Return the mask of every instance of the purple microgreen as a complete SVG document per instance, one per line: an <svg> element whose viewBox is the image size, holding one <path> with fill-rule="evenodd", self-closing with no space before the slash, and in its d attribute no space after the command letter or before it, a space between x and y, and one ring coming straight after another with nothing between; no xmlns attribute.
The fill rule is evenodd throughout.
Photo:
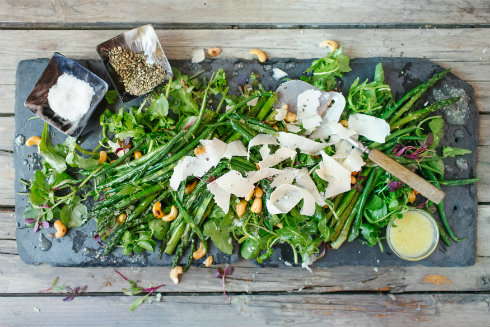
<svg viewBox="0 0 490 327"><path fill-rule="evenodd" d="M226 277L232 275L234 271L234 267L227 265L224 270L220 268L219 268L213 273L214 278L221 278L222 280L223 293L228 302L231 302L231 299L227 296L225 287L226 281Z"/></svg>
<svg viewBox="0 0 490 327"><path fill-rule="evenodd" d="M148 293L134 301L130 308L130 312L134 310L146 301L152 293L153 294L156 290L166 285L165 284L161 284L157 286L153 287L145 288L138 287L136 282L127 278L121 273L114 268L114 271L123 279L130 284L130 288L122 288L122 291L125 295L132 296L142 293Z"/></svg>
<svg viewBox="0 0 490 327"><path fill-rule="evenodd" d="M51 291L57 284L59 280L59 277L56 277L53 281L50 287L46 289L39 291L37 292L39 293L48 292L46 291Z"/></svg>
<svg viewBox="0 0 490 327"><path fill-rule="evenodd" d="M68 302L72 301L74 298L82 293L86 292L88 286L86 285L81 287L79 286L78 286L72 289L71 287L67 286L65 288L68 292L66 297L63 300L63 301Z"/></svg>
<svg viewBox="0 0 490 327"><path fill-rule="evenodd" d="M388 188L390 192L394 192L399 189L399 188L403 186L403 183L399 181L390 181L388 184Z"/></svg>
<svg viewBox="0 0 490 327"><path fill-rule="evenodd" d="M130 141L130 137L129 136L125 138L123 144L125 146L127 146L128 145Z"/></svg>
<svg viewBox="0 0 490 327"><path fill-rule="evenodd" d="M44 220L41 224L42 228L49 228L50 226L49 222L45 221Z"/></svg>
<svg viewBox="0 0 490 327"><path fill-rule="evenodd" d="M36 233L39 227L39 223L38 219L40 218L38 218L35 223L33 230L34 233Z"/></svg>
<svg viewBox="0 0 490 327"><path fill-rule="evenodd" d="M400 156L405 152L406 148L407 147L400 144L396 144L394 149L393 151L393 155L396 156Z"/></svg>
<svg viewBox="0 0 490 327"><path fill-rule="evenodd" d="M426 138L425 143L427 146L431 146L434 142L434 136L432 132L429 132L427 136L427 140Z"/></svg>
<svg viewBox="0 0 490 327"><path fill-rule="evenodd" d="M37 219L28 218L26 220L25 218L25 223L27 224L31 224L37 221L35 220Z"/></svg>
<svg viewBox="0 0 490 327"><path fill-rule="evenodd" d="M105 246L101 241L101 237L99 235L95 235L97 236L94 236L94 238L101 247L105 247Z"/></svg>
<svg viewBox="0 0 490 327"><path fill-rule="evenodd" d="M421 209L422 208L426 207L428 204L428 200L429 202L428 198L426 201L422 203L417 205L417 208Z"/></svg>

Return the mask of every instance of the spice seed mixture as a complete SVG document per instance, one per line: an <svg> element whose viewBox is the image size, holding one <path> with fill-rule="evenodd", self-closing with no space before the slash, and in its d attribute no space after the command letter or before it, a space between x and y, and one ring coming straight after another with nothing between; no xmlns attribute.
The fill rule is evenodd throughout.
<svg viewBox="0 0 490 327"><path fill-rule="evenodd" d="M156 86L162 83L165 79L166 73L163 67L157 63L153 64L148 64L146 56L142 53L136 53L130 50L121 47L117 47L109 51L109 62L121 79L121 81L124 85L125 91L132 95L139 96L148 92Z"/></svg>

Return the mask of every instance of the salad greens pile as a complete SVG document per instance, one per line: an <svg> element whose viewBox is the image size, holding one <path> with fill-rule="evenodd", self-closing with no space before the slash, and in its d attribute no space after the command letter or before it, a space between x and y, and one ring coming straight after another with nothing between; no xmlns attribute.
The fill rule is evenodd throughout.
<svg viewBox="0 0 490 327"><path fill-rule="evenodd" d="M257 134L276 135L279 130L292 133L284 120L276 120L277 94L265 90L253 73L239 95L231 95L224 70L220 69L207 79L200 74L188 77L174 68L174 77L162 88L156 90L139 107L121 108L118 112L105 111L100 118L101 132L99 145L93 150L82 149L75 138L68 137L62 144L52 145L46 124L39 149L44 160L42 170L38 170L28 185L30 206L25 212L26 223L36 229L49 227L51 222L59 219L69 228L78 227L91 218L97 219L96 235L103 243L106 255L119 246L124 255L146 251L159 251L161 255L174 255L173 265L178 266L185 253L190 253L186 270L192 261L201 259L195 252L200 241L206 252L210 241L225 254L232 254L235 240L239 245L241 257L262 262L273 254L276 245L288 243L293 251L295 263L310 264L321 256L326 244L335 249L356 239L370 246L378 245L382 248L385 227L413 206L431 208L432 203L423 200L410 188L369 161L361 171L352 174L352 189L327 200L324 207L317 205L313 216L302 215L298 206L287 213L273 214L266 208L272 191L271 179L262 179L257 184L263 192L260 210L250 210L253 200L249 199L245 213L241 217L237 213L237 205L244 200L232 195L230 210L226 213L216 204L213 195L207 188L208 183L232 170L245 174L257 170L256 164L262 156L257 147L250 149L250 158L238 157L224 158L201 178L190 177L175 191L168 186L173 169L184 156L191 156L202 140L217 138L227 143L240 140L245 147ZM390 123L391 133L382 145L360 137L363 143L384 153L423 176L436 186L474 183L475 179L452 181L444 180L444 157L468 154L469 150L446 147L440 150L439 143L444 134L442 117L428 115L459 99L453 98L420 107L418 101L428 89L447 74L448 70L442 71L396 101L384 79L383 67L380 63L376 68L373 81L353 81L347 97L347 105L342 118L346 120L351 113L362 113L384 119ZM325 91L334 90L342 76L350 71L349 60L341 48L314 62L301 79ZM319 191L323 192L329 184L316 173L322 157L298 152L295 156L276 164L277 169L289 167L306 168ZM460 240L452 231L446 219L442 202L438 207L441 220L441 239L447 244ZM158 218L156 204L165 214L176 209L179 214L167 220ZM326 145L324 150L329 156L336 153L335 145ZM112 90L105 95L108 102L116 100ZM89 210L85 203L89 199L95 201Z"/></svg>

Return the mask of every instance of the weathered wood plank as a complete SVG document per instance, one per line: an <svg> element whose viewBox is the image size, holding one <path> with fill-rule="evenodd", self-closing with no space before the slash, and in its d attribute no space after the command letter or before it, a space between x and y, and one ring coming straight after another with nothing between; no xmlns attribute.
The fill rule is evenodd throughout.
<svg viewBox="0 0 490 327"><path fill-rule="evenodd" d="M15 205L15 200L14 181L15 177L14 166L13 153L10 152L0 151L0 206L11 206ZM12 140L11 136L8 138Z"/></svg>
<svg viewBox="0 0 490 327"><path fill-rule="evenodd" d="M490 51L487 51L490 29L415 29L379 30L375 29L357 30L354 34L351 29L320 30L245 30L159 30L158 34L168 57L175 59L189 59L194 48L218 46L223 49L221 57L253 58L248 52L250 48L261 48L271 57L284 57L311 58L323 56L326 50L318 48L319 42L325 39L334 39L344 44L345 52L352 57L397 56L414 57L425 57L435 61L446 67L451 67L458 76L472 83L477 91L479 109L483 112L490 112ZM0 49L3 59L0 63L0 95L4 100L0 109L0 113L13 113L15 70L20 60L51 56L54 51L58 51L68 56L76 58L96 58L95 45L123 31L120 30L48 30L38 31L11 30L0 33Z"/></svg>
<svg viewBox="0 0 490 327"><path fill-rule="evenodd" d="M279 0L265 1L251 0L244 2L235 2L211 0L204 2L171 0L162 2L158 1L134 1L82 2L73 0L35 3L26 0L12 2L7 0L0 7L0 21L4 27L11 23L29 23L73 24L104 27L113 23L136 24L140 22L151 22L157 24L173 24L177 23L192 24L202 23L207 24L217 23L228 24L299 24L303 25L326 24L374 24L378 25L389 24L419 23L426 24L474 24L490 22L490 9L487 1L481 0L449 3L445 1L432 1L426 0L414 2L403 0L392 1L388 7L384 1L352 1L340 3L332 0L324 1L283 1Z"/></svg>
<svg viewBox="0 0 490 327"><path fill-rule="evenodd" d="M227 290L238 292L269 292L278 291L299 292L304 291L316 293L323 292L352 291L371 291L382 290L394 293L424 291L490 291L490 246L487 241L490 237L490 205L480 206L478 226L477 260L475 266L454 268L446 267L426 267L422 266L406 267L373 267L355 266L347 267L315 268L312 274L301 268L259 268L246 261L242 261L236 265L235 273L228 278ZM88 284L92 292L118 292L127 284L110 268L67 268L51 267L46 265L26 266L15 253L15 244L12 240L3 241L5 231L0 236L0 253L5 252L9 255L0 254L0 293L31 293L49 286L53 279L57 276L63 281L73 285ZM169 268L153 267L143 267L139 268L119 268L129 279L140 280L143 286L167 283L165 290L175 292L196 292L196 285L199 285L199 292L221 292L221 281L213 278L214 268L194 267L186 274L179 285L175 285L168 280ZM7 235L15 234L15 218L6 210L0 213L0 226L6 225Z"/></svg>
<svg viewBox="0 0 490 327"><path fill-rule="evenodd" d="M135 298L126 296L79 296L71 304L63 304L60 297L26 297L0 298L0 314L3 318L3 324L10 326L43 326L49 321L50 326L80 325L87 326L131 326L136 321L142 326L160 326L164 320L166 326L229 326L233 320L233 325L246 326L283 326L287 325L302 326L322 325L335 326L346 326L361 322L361 326L459 326L471 321L472 326L487 326L490 322L488 311L489 296L482 294L445 294L441 295L423 294L407 294L392 296L371 294L367 295L347 295L331 294L321 295L232 295L230 304L222 295L202 296L164 296L161 302L146 303L132 312L128 310Z"/></svg>

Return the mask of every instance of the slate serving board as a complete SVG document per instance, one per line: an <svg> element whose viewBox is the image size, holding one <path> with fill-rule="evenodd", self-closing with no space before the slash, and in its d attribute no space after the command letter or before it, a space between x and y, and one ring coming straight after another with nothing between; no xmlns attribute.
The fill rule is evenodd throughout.
<svg viewBox="0 0 490 327"><path fill-rule="evenodd" d="M34 115L23 106L25 100L47 64L47 59L20 61L17 71L16 85L15 130L14 152L17 230L16 235L19 253L23 261L29 264L47 263L54 266L109 266L114 265L129 266L170 266L172 257L165 255L161 261L156 253L146 253L130 256L123 256L119 248L106 258L102 254L103 250L91 236L96 222L92 220L82 227L70 230L63 239L51 239L48 234L54 232L52 228L35 233L24 224L23 212L27 206L27 196L16 194L26 192L26 187L18 179L31 179L34 170L40 168L41 159L34 148L23 145L25 139L33 135L41 135L43 123L40 119L28 120ZM445 206L449 222L457 235L466 239L447 247L440 241L435 252L427 259L417 262L404 261L395 256L384 242L384 253L377 247L369 247L357 241L345 244L338 250L327 250L325 256L313 265L322 267L348 265L387 266L405 266L419 264L430 266L465 266L474 264L476 248L476 225L478 210L475 184L445 188L446 193ZM478 113L473 87L451 73L419 101L420 106L440 95L437 90L447 93L447 88L466 95L466 110L458 121L444 117L453 124L445 124L442 145L462 147L474 152L463 157L445 159L446 168L445 179L475 178L478 138ZM238 86L247 84L251 72L256 73L264 87L269 90L276 89L280 82L272 78L273 68L279 68L287 72L290 78L299 78L310 65L313 60L283 59L268 60L264 65L256 61L219 59L193 64L187 61L171 61L171 65L190 75L203 71L206 77L222 66L229 79L230 91L238 93ZM429 60L416 58L361 58L351 60L352 71L343 77L343 91L345 95L356 76L362 81L367 78L371 79L377 62L383 63L386 81L397 99L406 92L427 79L442 68ZM98 117L107 108L119 108L121 103L110 105L102 101L81 135L89 135L82 145L86 148L92 148L97 142L99 132ZM293 262L291 249L285 245L277 248L276 253L261 266L284 267ZM96 60L80 60L81 64L93 71L110 84L110 80L105 71L101 62ZM209 251L215 257L215 263L232 263L239 260L237 244L232 255L224 255L214 248ZM54 143L62 142L66 136L52 128L52 138ZM125 105L137 105L142 99L137 99Z"/></svg>

